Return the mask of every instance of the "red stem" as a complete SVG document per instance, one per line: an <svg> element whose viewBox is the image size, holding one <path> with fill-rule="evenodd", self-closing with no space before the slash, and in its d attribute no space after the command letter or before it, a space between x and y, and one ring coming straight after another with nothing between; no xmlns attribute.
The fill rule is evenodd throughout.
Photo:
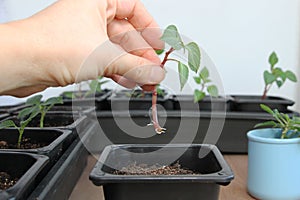
<svg viewBox="0 0 300 200"><path fill-rule="evenodd" d="M160 134L165 132L166 129L161 127L159 124L157 113L157 93L156 86L152 92L152 123L156 132L156 133ZM174 48L170 48L170 50L165 53L165 56L160 66L163 68L168 59L168 56L175 50Z"/></svg>

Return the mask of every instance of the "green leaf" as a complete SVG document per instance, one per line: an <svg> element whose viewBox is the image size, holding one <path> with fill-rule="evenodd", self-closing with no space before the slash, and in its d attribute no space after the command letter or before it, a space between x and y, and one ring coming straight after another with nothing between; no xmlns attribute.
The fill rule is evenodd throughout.
<svg viewBox="0 0 300 200"><path fill-rule="evenodd" d="M165 30L161 38L161 40L165 41L168 44L176 50L179 50L184 47L184 45L181 38L175 25L169 25Z"/></svg>
<svg viewBox="0 0 300 200"><path fill-rule="evenodd" d="M276 79L276 83L279 89L283 84L283 81L277 80Z"/></svg>
<svg viewBox="0 0 300 200"><path fill-rule="evenodd" d="M64 92L63 95L64 96L70 99L76 98L75 97L75 96L73 92L69 91L68 92Z"/></svg>
<svg viewBox="0 0 300 200"><path fill-rule="evenodd" d="M34 110L38 109L38 106L31 106L33 107L28 107L21 110L18 115L17 117L18 119L22 119L31 114Z"/></svg>
<svg viewBox="0 0 300 200"><path fill-rule="evenodd" d="M179 77L181 90L182 90L188 79L189 73L188 67L184 64L180 62L178 62L178 67Z"/></svg>
<svg viewBox="0 0 300 200"><path fill-rule="evenodd" d="M12 127L17 127L15 123L11 120L7 120L0 123L0 129L2 129Z"/></svg>
<svg viewBox="0 0 300 200"><path fill-rule="evenodd" d="M218 89L216 85L211 85L207 87L207 91L210 95L210 96L214 97L218 97L218 93L219 95L218 90Z"/></svg>
<svg viewBox="0 0 300 200"><path fill-rule="evenodd" d="M42 95L36 95L32 97L28 99L27 98L26 105L35 105L40 104L42 97Z"/></svg>
<svg viewBox="0 0 300 200"><path fill-rule="evenodd" d="M278 62L278 58L276 53L274 52L273 51L269 57L269 64L271 65L271 69L275 68L274 67Z"/></svg>
<svg viewBox="0 0 300 200"><path fill-rule="evenodd" d="M274 127L275 128L276 127L280 127L280 125L273 121L265 121L267 122L260 123L255 125L254 128L263 127L263 126Z"/></svg>
<svg viewBox="0 0 300 200"><path fill-rule="evenodd" d="M200 91L196 89L194 92L194 101L195 103L200 101L206 96L205 93L206 92Z"/></svg>
<svg viewBox="0 0 300 200"><path fill-rule="evenodd" d="M59 104L63 104L63 102L62 97L52 97L46 100L46 101L41 104L45 106Z"/></svg>
<svg viewBox="0 0 300 200"><path fill-rule="evenodd" d="M161 89L159 84L157 85L156 86L156 91L159 96L165 96L164 91L165 90Z"/></svg>
<svg viewBox="0 0 300 200"><path fill-rule="evenodd" d="M275 76L267 71L264 71L264 80L266 85L271 84L276 80L276 76Z"/></svg>
<svg viewBox="0 0 300 200"><path fill-rule="evenodd" d="M89 85L91 92L91 93L95 93L97 89L98 85L98 80L92 80L89 84Z"/></svg>
<svg viewBox="0 0 300 200"><path fill-rule="evenodd" d="M297 82L297 78L295 74L292 72L288 70L285 72L286 77L291 81L293 82Z"/></svg>
<svg viewBox="0 0 300 200"><path fill-rule="evenodd" d="M200 65L200 61L201 57L200 50L199 46L194 42L192 42L188 44L184 47L187 49L188 53L188 64L191 70L195 72L196 73L198 72Z"/></svg>
<svg viewBox="0 0 300 200"><path fill-rule="evenodd" d="M271 108L266 105L262 104L260 104L261 109L272 115L274 115L275 114Z"/></svg>
<svg viewBox="0 0 300 200"><path fill-rule="evenodd" d="M207 68L205 66L200 72L200 76L203 80L207 80L207 79L209 76L209 72Z"/></svg>
<svg viewBox="0 0 300 200"><path fill-rule="evenodd" d="M155 50L155 51L157 55L161 55L164 51L164 49L160 50Z"/></svg>
<svg viewBox="0 0 300 200"><path fill-rule="evenodd" d="M194 81L198 84L201 84L201 77L194 77Z"/></svg>

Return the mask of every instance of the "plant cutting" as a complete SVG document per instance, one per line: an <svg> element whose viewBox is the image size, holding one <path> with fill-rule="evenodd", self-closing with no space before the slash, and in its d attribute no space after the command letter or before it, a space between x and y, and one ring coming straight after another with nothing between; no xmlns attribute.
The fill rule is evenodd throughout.
<svg viewBox="0 0 300 200"><path fill-rule="evenodd" d="M264 84L264 89L262 95L231 95L234 99L235 103L235 110L239 111L254 112L261 112L260 104L265 104L272 109L276 109L282 112L288 112L288 106L292 106L295 102L285 98L274 96L269 96L268 93L273 85L276 84L279 89L289 80L293 82L297 82L297 78L295 74L290 70L286 70L286 71L281 68L276 66L279 60L276 53L272 52L268 59L268 62L270 66L270 70L265 70L263 74Z"/></svg>
<svg viewBox="0 0 300 200"><path fill-rule="evenodd" d="M186 83L188 79L189 75L189 70L190 70L197 74L200 67L200 63L201 55L199 46L195 42L191 42L187 44L183 42L176 26L174 25L169 25L164 32L161 38L161 40L165 42L170 45L170 49L164 53L164 57L161 63L161 67L164 68L165 64L169 61L176 62L178 66L178 70L180 85L181 91ZM148 125L153 125L156 132L158 134L164 133L167 129L160 126L157 115L157 108L156 104L158 92L155 88L152 93L152 112L151 123ZM180 60L168 57L175 51L179 51L183 50L184 54L187 50L188 56L188 62L184 63ZM162 50L157 53L162 54Z"/></svg>
<svg viewBox="0 0 300 200"><path fill-rule="evenodd" d="M209 72L207 68L205 67L200 71L199 75L195 76L194 79L195 82L200 85L200 91L199 89L195 89L194 92L194 102L198 102L202 100L206 96L207 92L210 96L217 98L219 94L217 86L211 83L212 82L210 78L209 77Z"/></svg>
<svg viewBox="0 0 300 200"><path fill-rule="evenodd" d="M263 75L265 84L263 93L262 98L263 99L267 98L267 94L271 88L274 83L276 83L277 87L279 88L283 86L287 79L293 82L297 82L297 78L295 74L291 71L290 70L284 71L279 67L275 67L279 60L277 54L274 52L273 51L269 57L268 61L270 65L270 70L265 70Z"/></svg>
<svg viewBox="0 0 300 200"><path fill-rule="evenodd" d="M248 141L248 180L247 184L248 192L253 196L259 199L270 199L274 200L285 199L300 199L300 192L298 186L300 183L300 173L298 169L300 162L300 131L300 118L280 112L265 105L261 105L261 108L272 116L275 119L258 124L256 127L267 126L273 128L267 128L251 130L247 133Z"/></svg>

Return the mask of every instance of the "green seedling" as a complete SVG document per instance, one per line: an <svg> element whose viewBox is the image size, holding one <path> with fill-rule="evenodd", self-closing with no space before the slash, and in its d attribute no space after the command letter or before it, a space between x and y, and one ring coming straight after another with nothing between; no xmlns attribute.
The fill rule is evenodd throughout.
<svg viewBox="0 0 300 200"><path fill-rule="evenodd" d="M20 111L18 117L20 119L26 118L27 116L31 116L32 114L38 112L36 113L40 114L40 128L43 128L44 126L44 121L46 114L54 105L63 103L62 98L63 97L54 97L50 98L43 102L42 100L41 102L42 96L43 95L37 95L28 99L25 104L27 107Z"/></svg>
<svg viewBox="0 0 300 200"><path fill-rule="evenodd" d="M89 96L98 92L101 93L102 91L102 85L110 81L108 80L104 80L103 82L103 76L99 76L97 79L89 81L88 87L89 85L89 90L84 93L80 89L78 94L77 95L73 92L65 92L63 93L66 97L71 99L78 98L85 98Z"/></svg>
<svg viewBox="0 0 300 200"><path fill-rule="evenodd" d="M291 71L290 70L284 71L280 68L275 66L278 62L279 60L276 53L274 51L269 57L268 61L270 65L270 71L266 70L265 70L263 75L265 84L263 93L262 98L263 99L267 98L267 94L271 88L274 83L276 83L277 87L279 88L283 86L287 79L293 82L297 82L297 78L295 74Z"/></svg>
<svg viewBox="0 0 300 200"><path fill-rule="evenodd" d="M200 85L200 91L199 89L195 89L194 92L194 102L198 102L202 100L206 95L206 91L210 96L214 97L218 97L219 94L217 86L213 84L212 83L211 79L209 77L209 72L207 68L205 66L199 73L198 75L194 77L194 81L198 84Z"/></svg>
<svg viewBox="0 0 300 200"><path fill-rule="evenodd" d="M167 43L171 48L167 51L161 50L157 50L156 53L159 54L165 53L161 65L162 69L168 61L172 61L177 63L179 75L180 89L182 90L186 83L188 79L190 70L197 74L200 67L200 63L201 55L199 46L194 42L192 42L185 44L182 39L180 35L176 26L170 24L165 30L161 38L161 40ZM166 129L160 126L158 121L156 104L158 92L155 88L152 93L152 122L148 125L153 125L155 130L158 134L165 133ZM187 63L182 62L179 60L168 57L175 51L183 51L188 53L188 59Z"/></svg>
<svg viewBox="0 0 300 200"><path fill-rule="evenodd" d="M273 110L269 107L263 104L260 104L261 108L268 113L275 119L273 120L264 122L256 125L255 128L265 126L276 128L281 128L282 130L281 137L279 138L284 139L286 139L295 137L297 134L299 138L300 137L300 133L299 135L300 129L300 117L293 116L291 117L287 114L279 112L277 109L273 109Z"/></svg>
<svg viewBox="0 0 300 200"><path fill-rule="evenodd" d="M37 116L39 112L36 110L32 112L31 112L30 116L27 119L23 120L20 121L20 126L16 125L14 121L12 120L6 120L0 123L0 129L9 128L9 127L13 127L17 129L19 133L19 135L17 143L17 148L20 148L23 136L25 129L32 119Z"/></svg>

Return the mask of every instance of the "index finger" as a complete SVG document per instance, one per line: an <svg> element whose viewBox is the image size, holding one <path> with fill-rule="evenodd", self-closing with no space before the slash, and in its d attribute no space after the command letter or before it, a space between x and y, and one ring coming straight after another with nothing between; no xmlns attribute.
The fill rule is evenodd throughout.
<svg viewBox="0 0 300 200"><path fill-rule="evenodd" d="M134 28L141 32L141 34L146 41L151 46L155 49L163 49L164 47L164 42L160 40L162 33L158 25L154 19L150 14L142 3L138 0L117 0L117 4L116 13L115 17L118 19L126 19L132 24Z"/></svg>

